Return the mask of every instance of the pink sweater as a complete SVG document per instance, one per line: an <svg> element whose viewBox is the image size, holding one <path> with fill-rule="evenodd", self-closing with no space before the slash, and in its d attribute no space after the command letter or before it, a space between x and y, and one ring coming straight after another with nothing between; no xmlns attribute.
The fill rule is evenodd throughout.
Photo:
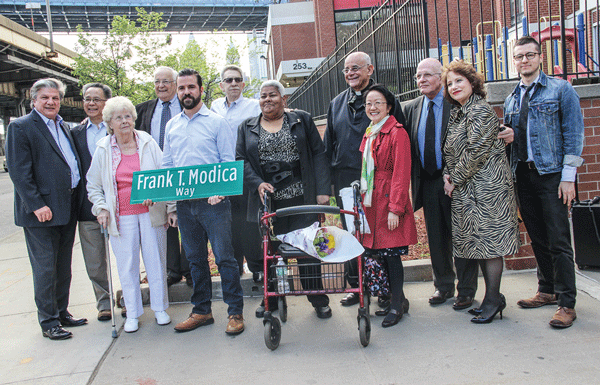
<svg viewBox="0 0 600 385"><path fill-rule="evenodd" d="M127 155L121 154L121 160L117 168L115 178L116 176L118 198L119 202L119 216L142 214L148 212L148 208L140 204L131 205L130 202L133 176L133 172L140 171L140 162L139 155L137 152L132 155Z"/></svg>

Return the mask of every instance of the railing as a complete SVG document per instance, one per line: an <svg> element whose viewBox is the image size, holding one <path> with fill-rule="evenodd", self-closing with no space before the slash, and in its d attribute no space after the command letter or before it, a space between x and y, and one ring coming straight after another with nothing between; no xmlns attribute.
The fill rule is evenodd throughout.
<svg viewBox="0 0 600 385"><path fill-rule="evenodd" d="M427 57L438 58L444 65L457 58L470 62L483 74L488 82L519 79L512 60L514 44L519 37L528 34L540 40L543 55L542 68L546 74L562 77L576 83L597 83L600 75L600 0L439 0L435 1L411 0L387 0L341 45L337 47L291 96L288 102L290 106L310 111L317 119L325 116L330 101L347 87L342 72L345 57L356 50L370 54L375 69L373 77L375 81L383 83L402 100L408 100L419 94L412 79L419 61Z"/></svg>
<svg viewBox="0 0 600 385"><path fill-rule="evenodd" d="M348 87L342 73L345 57L352 52L361 51L370 55L375 69L373 77L376 82L384 83L390 90L403 99L409 99L418 95L413 79L417 64L428 55L427 45L429 45L426 18L426 4L421 1L410 0L406 1L388 0L379 8L341 45L336 48L307 79L287 101L290 106L308 111L316 118L325 117L329 103L335 96Z"/></svg>

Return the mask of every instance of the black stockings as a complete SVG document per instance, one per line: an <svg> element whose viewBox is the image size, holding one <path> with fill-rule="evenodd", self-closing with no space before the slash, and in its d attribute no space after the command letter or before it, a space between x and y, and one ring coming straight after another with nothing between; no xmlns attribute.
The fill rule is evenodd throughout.
<svg viewBox="0 0 600 385"><path fill-rule="evenodd" d="M380 256L385 258L388 267L390 291L391 293L391 308L402 312L402 307L405 296L403 291L404 273L401 256L406 255L408 251L408 247L398 247L392 248L378 250Z"/></svg>
<svg viewBox="0 0 600 385"><path fill-rule="evenodd" d="M497 258L481 260L479 262L483 275L486 287L485 296L481 304L480 308L482 311L481 317L485 318L491 316L501 304L501 300L500 287L503 268L503 260L502 256Z"/></svg>

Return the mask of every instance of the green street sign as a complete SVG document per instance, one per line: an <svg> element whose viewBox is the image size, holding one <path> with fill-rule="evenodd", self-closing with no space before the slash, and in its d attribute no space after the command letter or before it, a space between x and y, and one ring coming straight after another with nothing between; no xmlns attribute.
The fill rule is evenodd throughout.
<svg viewBox="0 0 600 385"><path fill-rule="evenodd" d="M212 164L133 172L133 178L130 204L139 204L148 198L155 202L162 201L172 201L205 198L216 195L226 196L241 195L243 190L243 161L237 161Z"/></svg>

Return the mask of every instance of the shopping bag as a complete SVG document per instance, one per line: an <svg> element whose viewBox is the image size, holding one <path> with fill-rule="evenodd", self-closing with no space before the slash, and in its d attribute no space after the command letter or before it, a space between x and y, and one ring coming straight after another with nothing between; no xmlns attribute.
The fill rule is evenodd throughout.
<svg viewBox="0 0 600 385"><path fill-rule="evenodd" d="M341 206L344 210L351 211L353 210L354 204L353 187L347 187L341 189L339 193L342 199ZM371 234L370 229L367 221L365 215L362 205L360 205L358 209L359 213L359 217L361 225L359 230L361 234ZM354 234L355 232L354 220L355 218L353 215L345 214L344 213L347 230L349 233Z"/></svg>

